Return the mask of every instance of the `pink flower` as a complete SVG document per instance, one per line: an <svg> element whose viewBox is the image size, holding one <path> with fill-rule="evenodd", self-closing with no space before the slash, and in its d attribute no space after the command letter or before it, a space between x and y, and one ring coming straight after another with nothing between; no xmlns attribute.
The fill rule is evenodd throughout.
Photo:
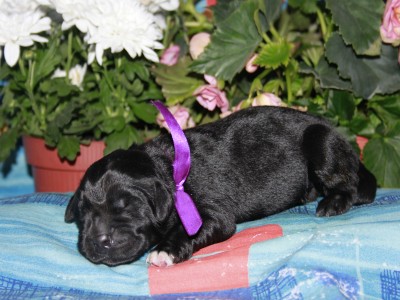
<svg viewBox="0 0 400 300"><path fill-rule="evenodd" d="M220 118L224 118L232 114L233 113L238 111L241 110L243 102L245 101L243 100L241 101L235 106L230 110L227 110L227 111L220 114Z"/></svg>
<svg viewBox="0 0 400 300"><path fill-rule="evenodd" d="M380 30L382 40L386 43L392 44L397 47L400 43L400 0L387 0L385 9L382 23Z"/></svg>
<svg viewBox="0 0 400 300"><path fill-rule="evenodd" d="M177 121L181 128L184 129L190 128L195 126L195 124L193 120L190 116L189 110L185 107L183 106L177 105L175 106L169 107L168 109L172 114ZM157 116L156 121L157 123L160 127L165 128L169 131L169 128L162 114L160 112Z"/></svg>
<svg viewBox="0 0 400 300"><path fill-rule="evenodd" d="M264 93L259 95L253 99L252 106L286 106L279 97L278 97L271 93Z"/></svg>
<svg viewBox="0 0 400 300"><path fill-rule="evenodd" d="M180 47L176 45L171 45L170 47L165 50L161 57L160 62L161 63L166 65L171 66L176 64L179 58L180 51Z"/></svg>
<svg viewBox="0 0 400 300"><path fill-rule="evenodd" d="M229 107L229 103L224 92L218 89L217 84L217 80L213 76L205 75L205 80L210 84L204 85L196 89L193 94L196 98L200 105L209 110L212 111L218 106L222 112L226 112Z"/></svg>
<svg viewBox="0 0 400 300"><path fill-rule="evenodd" d="M210 43L210 34L208 33L202 32L197 34L192 37L189 43L189 51L191 56L193 60L197 59L200 54L204 52L205 47Z"/></svg>
<svg viewBox="0 0 400 300"><path fill-rule="evenodd" d="M248 61L246 64L245 68L248 73L253 73L258 69L258 65L255 65L254 63L255 59L259 56L256 54L254 54Z"/></svg>

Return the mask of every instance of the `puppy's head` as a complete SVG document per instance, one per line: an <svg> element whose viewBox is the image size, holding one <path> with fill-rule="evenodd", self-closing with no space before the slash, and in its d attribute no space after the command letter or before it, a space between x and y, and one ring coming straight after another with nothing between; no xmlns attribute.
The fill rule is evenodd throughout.
<svg viewBox="0 0 400 300"><path fill-rule="evenodd" d="M135 261L157 242L160 227L170 214L173 207L173 200L167 183L159 178L153 160L145 153L138 150L118 150L94 163L86 172L78 189L70 201L66 210L65 217L65 222L76 222L79 230L79 239L78 246L80 251L86 258L95 263L101 263L112 266Z"/></svg>

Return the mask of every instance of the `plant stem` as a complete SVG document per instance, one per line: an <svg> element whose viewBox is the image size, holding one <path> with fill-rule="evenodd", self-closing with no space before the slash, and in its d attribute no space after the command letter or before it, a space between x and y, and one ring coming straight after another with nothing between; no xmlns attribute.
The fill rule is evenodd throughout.
<svg viewBox="0 0 400 300"><path fill-rule="evenodd" d="M278 32L273 25L274 24L270 24L269 30L274 38L279 41L282 39L282 38Z"/></svg>
<svg viewBox="0 0 400 300"><path fill-rule="evenodd" d="M292 81L290 77L290 72L285 72L286 85L287 95L287 99L289 106L293 100L292 89Z"/></svg>
<svg viewBox="0 0 400 300"><path fill-rule="evenodd" d="M328 35L328 30L326 22L323 14L321 10L319 9L317 9L317 14L318 18L321 28L322 35L324 42L326 42L329 36Z"/></svg>
<svg viewBox="0 0 400 300"><path fill-rule="evenodd" d="M21 56L18 60L18 63L21 73L24 77L26 76L26 72L25 67L23 63Z"/></svg>
<svg viewBox="0 0 400 300"><path fill-rule="evenodd" d="M31 102L34 113L37 117L37 118L40 122L41 128L44 123L44 121L41 113L37 103L36 102L35 96L33 91L34 85L34 77L36 62L31 60L29 60L28 75L27 80L25 85L26 89L29 99Z"/></svg>
<svg viewBox="0 0 400 300"><path fill-rule="evenodd" d="M264 40L266 43L271 43L272 42L268 35L265 33L264 32L262 36Z"/></svg>
<svg viewBox="0 0 400 300"><path fill-rule="evenodd" d="M262 79L266 77L271 71L271 69L265 69L262 73L257 76L253 81L250 88L247 100L250 101L253 97L254 93L257 92L262 89Z"/></svg>
<svg viewBox="0 0 400 300"><path fill-rule="evenodd" d="M72 44L73 34L71 30L68 34L68 41L67 56L66 73L66 79L65 77L67 84L69 81L69 73L71 66L73 56L72 53Z"/></svg>
<svg viewBox="0 0 400 300"><path fill-rule="evenodd" d="M195 28L199 27L206 30L210 30L213 29L213 25L206 22L191 21L187 21L186 23L185 21L185 27L191 28Z"/></svg>

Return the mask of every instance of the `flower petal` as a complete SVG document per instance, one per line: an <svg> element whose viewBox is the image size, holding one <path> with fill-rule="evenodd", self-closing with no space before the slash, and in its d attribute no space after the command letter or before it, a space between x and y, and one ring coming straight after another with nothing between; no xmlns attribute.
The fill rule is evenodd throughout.
<svg viewBox="0 0 400 300"><path fill-rule="evenodd" d="M104 50L101 45L102 44L96 44L95 53L96 59L99 65L102 65L102 62Z"/></svg>
<svg viewBox="0 0 400 300"><path fill-rule="evenodd" d="M20 55L20 46L16 44L12 43L7 43L4 48L4 56L7 63L10 67L13 67L17 62Z"/></svg>

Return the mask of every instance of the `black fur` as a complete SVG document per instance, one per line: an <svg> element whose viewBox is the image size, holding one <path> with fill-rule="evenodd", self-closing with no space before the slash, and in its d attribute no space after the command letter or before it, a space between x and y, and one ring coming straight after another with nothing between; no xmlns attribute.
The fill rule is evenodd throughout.
<svg viewBox="0 0 400 300"><path fill-rule="evenodd" d="M184 131L191 147L192 166L185 188L195 202L203 220L203 225L198 234L190 237L186 234L174 208L173 196L175 188L172 176L172 165L174 151L170 134L164 134L145 144L114 152L95 163L89 168L67 208L65 218L67 222L77 221L79 229L79 248L82 254L94 263L103 263L111 266L134 261L155 246L155 251L167 253L175 263L189 259L196 250L227 239L234 234L237 223L264 217L313 200L320 194L324 197L317 207L317 216L332 216L344 213L354 205L373 202L376 191L376 179L364 167L348 142L342 137L324 120L292 109L271 107L257 107L240 111L222 120Z"/></svg>

